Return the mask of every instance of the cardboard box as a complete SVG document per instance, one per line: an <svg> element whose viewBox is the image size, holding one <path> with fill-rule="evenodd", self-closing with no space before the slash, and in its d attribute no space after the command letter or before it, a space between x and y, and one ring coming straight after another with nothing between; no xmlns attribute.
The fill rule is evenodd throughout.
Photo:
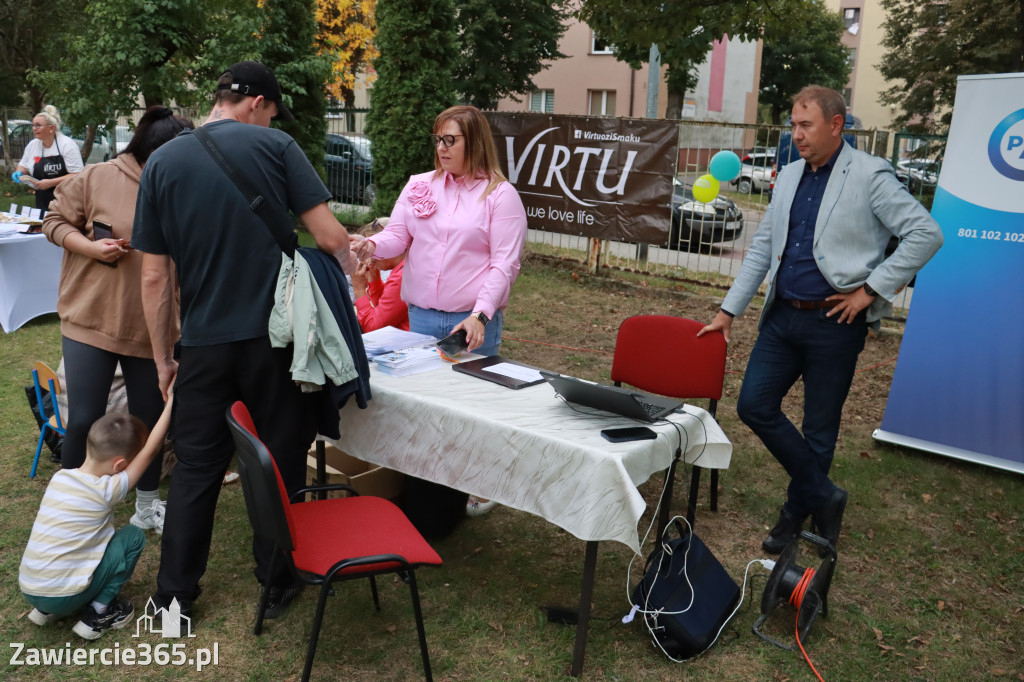
<svg viewBox="0 0 1024 682"><path fill-rule="evenodd" d="M349 485L358 491L360 495L374 496L393 499L402 494L404 486L404 475L399 472L360 460L340 450L329 443L325 443L325 463L326 483L330 484L337 483ZM315 445L309 449L307 457L307 479L310 485L314 484L316 477L316 449ZM331 491L327 496L331 498L345 495L345 491Z"/></svg>

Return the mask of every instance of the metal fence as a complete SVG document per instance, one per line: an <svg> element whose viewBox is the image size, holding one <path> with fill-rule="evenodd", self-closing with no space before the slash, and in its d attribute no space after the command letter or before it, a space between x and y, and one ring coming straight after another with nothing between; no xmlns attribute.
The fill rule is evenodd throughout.
<svg viewBox="0 0 1024 682"><path fill-rule="evenodd" d="M377 194L373 177L373 160L370 141L365 135L365 120L368 109L329 108L327 116L328 131L325 143L325 159L326 183L335 200L345 203L366 206L371 206Z"/></svg>
<svg viewBox="0 0 1024 682"><path fill-rule="evenodd" d="M103 124L97 127L90 153L84 160L86 164L107 161L123 150L130 140L138 122L146 110L141 108L135 110L129 115L117 117L112 129ZM9 151L11 161L16 164L22 155L25 147L33 137L31 122L34 112L26 108L0 108L0 120L7 120L6 132L2 133L6 140L0 153L0 159L6 159ZM81 149L84 145L85 131L73 129L65 124L60 132L75 140ZM199 110L195 108L170 107L178 114L195 122L199 122Z"/></svg>
<svg viewBox="0 0 1024 682"><path fill-rule="evenodd" d="M780 141L785 142L788 126L679 121L677 185L671 206L665 209L670 232L664 244L631 244L531 229L527 236L533 250L598 267L609 267L660 277L725 289L731 284L770 200L776 171ZM327 184L335 199L348 204L371 205L375 195L372 152L364 131L367 109L330 108L327 115L328 135L325 141ZM931 207L945 137L896 134L890 159L900 178L926 206ZM712 208L695 205L688 189L696 178L708 172L709 159L720 150L731 150L745 160L740 177L732 183L723 183ZM102 130L89 161L104 160L124 148L144 110L139 108L128 117L119 118L113 131ZM846 136L860 149L884 158L889 153L890 143L888 131L847 129ZM904 319L913 291L909 287L894 301L894 318ZM7 109L8 119L23 121L31 117L29 110ZM179 113L198 122L199 110L182 109Z"/></svg>
<svg viewBox="0 0 1024 682"><path fill-rule="evenodd" d="M679 152L676 177L685 189L676 191L670 213L666 210L666 221L670 221L669 238L663 244L631 244L535 230L529 230L528 239L534 249L594 267L606 267L698 284L725 290L731 285L770 200L776 169L775 158L789 126L679 121ZM685 210L691 198L684 190L707 171L710 158L720 150L732 150L745 160L740 177L732 183L722 183L714 217ZM845 136L859 149L884 158L888 153L891 135L886 130L846 130ZM894 154L893 163L898 175L911 192L930 208L935 182L923 180L911 169L895 166L898 159ZM914 290L908 286L894 301L893 319L904 320ZM737 210L743 217L733 220L723 220L723 216L734 215Z"/></svg>

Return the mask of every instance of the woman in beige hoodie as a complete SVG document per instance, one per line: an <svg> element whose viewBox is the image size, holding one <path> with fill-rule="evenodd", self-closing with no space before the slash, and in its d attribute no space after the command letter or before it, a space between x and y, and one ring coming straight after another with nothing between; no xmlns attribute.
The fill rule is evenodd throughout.
<svg viewBox="0 0 1024 682"><path fill-rule="evenodd" d="M153 151L193 124L165 107L153 107L143 115L129 144L113 161L87 166L82 172L60 185L42 226L49 241L64 248L58 303L66 377L69 415L62 453L62 468L79 468L85 460L87 434L93 422L106 413L108 396L116 367L120 363L126 386L129 412L151 428L161 414L163 403L141 300L141 255L129 247L141 170ZM141 478L137 488L136 512L130 520L133 525L162 532L164 507L158 495L162 459L158 456ZM168 305L174 306L173 286L168 286Z"/></svg>

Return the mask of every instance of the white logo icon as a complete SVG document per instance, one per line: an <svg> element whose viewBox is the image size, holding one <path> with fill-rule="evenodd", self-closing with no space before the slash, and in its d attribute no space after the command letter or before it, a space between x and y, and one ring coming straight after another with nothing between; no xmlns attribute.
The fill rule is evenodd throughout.
<svg viewBox="0 0 1024 682"><path fill-rule="evenodd" d="M151 596L147 602L144 614L137 619L136 633L132 636L138 638L142 632L157 634L164 638L179 638L183 636L181 623L185 624L185 636L192 638L196 636L191 629L191 618L181 615L181 608L177 599L173 598L168 607L157 609Z"/></svg>

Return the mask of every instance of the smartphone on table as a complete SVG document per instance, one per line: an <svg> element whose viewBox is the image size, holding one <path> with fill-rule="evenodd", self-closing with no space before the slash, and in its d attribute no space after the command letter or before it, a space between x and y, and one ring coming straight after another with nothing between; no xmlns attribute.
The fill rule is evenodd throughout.
<svg viewBox="0 0 1024 682"><path fill-rule="evenodd" d="M601 435L607 440L613 443L640 440L653 439L657 437L656 432L649 428L640 426L642 427L630 427L606 429L601 431Z"/></svg>

